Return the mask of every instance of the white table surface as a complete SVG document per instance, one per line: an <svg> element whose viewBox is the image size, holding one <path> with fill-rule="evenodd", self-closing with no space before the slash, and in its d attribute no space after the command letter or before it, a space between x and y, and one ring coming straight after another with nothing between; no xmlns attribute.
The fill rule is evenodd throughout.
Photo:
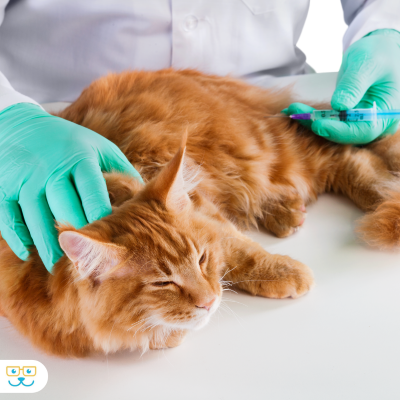
<svg viewBox="0 0 400 400"><path fill-rule="evenodd" d="M35 399L156 399L193 400L202 399L339 400L387 400L400 398L400 254L370 250L357 240L353 232L355 221L363 214L349 201L337 195L322 195L316 204L308 207L308 216L303 228L293 236L285 239L278 239L265 232L252 232L248 234L272 253L287 254L309 265L314 271L317 285L310 293L299 299L274 300L250 296L244 293L225 295L231 311L219 310L206 328L190 335L179 348L160 351L151 351L142 356L137 352L95 357L81 360L65 360L47 356L36 350L12 328L5 318L0 318L0 359L34 359L43 363L49 371L49 381L43 391L28 397ZM313 99L328 98L334 84L334 74L322 74L298 78L295 88L302 97ZM26 395L2 395L6 398L17 399Z"/></svg>

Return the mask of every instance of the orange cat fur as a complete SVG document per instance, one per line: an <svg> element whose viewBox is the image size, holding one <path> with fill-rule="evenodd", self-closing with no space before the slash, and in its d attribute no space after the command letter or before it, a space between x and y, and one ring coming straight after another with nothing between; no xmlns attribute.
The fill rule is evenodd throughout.
<svg viewBox="0 0 400 400"><path fill-rule="evenodd" d="M320 193L328 191L342 192L368 213L360 227L363 236L371 243L380 246L396 246L400 243L399 218L399 179L388 170L399 170L397 153L389 143L400 140L397 134L364 148L336 145L316 136L293 121L263 118L280 111L290 101L285 93L272 93L233 79L206 75L193 71L176 71L170 69L156 72L129 72L105 77L91 84L60 116L98 132L117 144L148 183L144 186L134 179L118 174L105 174L113 209L112 214L79 230L66 226L60 227L60 244L67 254L54 266L54 275L48 274L34 248L27 262L19 261L4 241L0 239L0 309L17 329L43 350L61 356L83 356L97 351L111 352L123 349L172 347L178 345L187 331L205 325L220 303L224 285L232 284L255 295L278 298L301 296L313 286L312 272L304 265L286 256L271 255L236 229L259 223L279 237L284 237L294 232L304 221L306 205L315 200ZM188 190L183 158L190 176L197 175L198 185ZM187 134L186 155L183 143Z"/></svg>

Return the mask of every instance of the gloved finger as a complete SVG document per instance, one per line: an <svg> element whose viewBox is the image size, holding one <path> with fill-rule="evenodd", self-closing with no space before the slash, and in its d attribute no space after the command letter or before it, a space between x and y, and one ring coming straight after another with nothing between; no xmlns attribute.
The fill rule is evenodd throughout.
<svg viewBox="0 0 400 400"><path fill-rule="evenodd" d="M290 105L290 106L282 111L282 113L284 113L287 115L297 114L304 113L310 113L315 110L314 108L303 103L296 102L291 104Z"/></svg>
<svg viewBox="0 0 400 400"><path fill-rule="evenodd" d="M355 108L367 91L378 79L375 65L375 61L371 58L364 58L356 59L356 55L353 56L349 55L350 58L346 64L347 65L346 69L340 72L336 88L332 96L331 103L333 109L338 110L345 110ZM352 56L355 60L350 60Z"/></svg>
<svg viewBox="0 0 400 400"><path fill-rule="evenodd" d="M349 144L358 145L370 143L382 134L382 124L379 123L374 127L372 122L345 122L330 120L318 120L313 122L312 129L317 135L324 137L330 141L342 144Z"/></svg>
<svg viewBox="0 0 400 400"><path fill-rule="evenodd" d="M29 254L28 247L33 246L33 241L23 219L19 205L17 201L3 201L0 205L0 232L7 243L12 250L20 259L25 260L28 258Z"/></svg>
<svg viewBox="0 0 400 400"><path fill-rule="evenodd" d="M87 222L80 199L73 184L67 176L59 177L55 175L52 175L46 185L46 196L50 209L56 220L61 223L68 223L77 229L81 228L87 224Z"/></svg>
<svg viewBox="0 0 400 400"><path fill-rule="evenodd" d="M34 243L43 262L47 270L51 273L53 265L62 257L63 253L58 242L58 234L55 226L55 222L46 199L44 191L40 192L37 191L37 184L31 184L28 182L21 188L19 201L26 224Z"/></svg>
<svg viewBox="0 0 400 400"><path fill-rule="evenodd" d="M287 115L310 113L314 111L314 108L311 107L305 104L296 102L298 103L293 103L287 108L281 111ZM311 120L296 120L304 126L311 128L312 122Z"/></svg>
<svg viewBox="0 0 400 400"><path fill-rule="evenodd" d="M117 146L108 140L103 138L105 142L103 148L102 148L100 164L102 170L109 172L115 171L126 174L130 175L138 180L142 183L144 183L140 175Z"/></svg>
<svg viewBox="0 0 400 400"><path fill-rule="evenodd" d="M103 217L111 214L111 205L105 181L100 168L95 158L88 158L77 163L71 172L72 174L76 189L79 194L80 198L87 221L90 223Z"/></svg>
<svg viewBox="0 0 400 400"><path fill-rule="evenodd" d="M400 120L387 120L387 125L385 128L384 133L387 134L392 134L396 133L399 127Z"/></svg>

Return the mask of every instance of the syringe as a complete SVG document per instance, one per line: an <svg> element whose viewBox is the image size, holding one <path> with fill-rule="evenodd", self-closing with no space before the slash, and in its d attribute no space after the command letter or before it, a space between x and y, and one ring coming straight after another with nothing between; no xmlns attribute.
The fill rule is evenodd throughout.
<svg viewBox="0 0 400 400"><path fill-rule="evenodd" d="M400 110L377 110L375 101L372 108L368 109L353 109L341 111L331 110L315 110L311 113L293 114L289 117L296 120L311 120L313 121L323 119L351 122L369 121L373 121L375 126L378 119L400 119Z"/></svg>

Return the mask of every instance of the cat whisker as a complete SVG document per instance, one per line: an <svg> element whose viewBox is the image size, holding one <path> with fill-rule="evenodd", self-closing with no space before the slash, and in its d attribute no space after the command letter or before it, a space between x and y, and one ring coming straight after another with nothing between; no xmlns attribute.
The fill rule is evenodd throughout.
<svg viewBox="0 0 400 400"><path fill-rule="evenodd" d="M238 294L235 290L227 288L223 288L225 289L222 289L222 291L230 291L236 294Z"/></svg>
<svg viewBox="0 0 400 400"><path fill-rule="evenodd" d="M115 320L114 323L110 332L108 343L108 348L109 348L111 337L112 332L116 322ZM109 373L109 369L108 354L108 350L106 353L107 370L107 376Z"/></svg>
<svg viewBox="0 0 400 400"><path fill-rule="evenodd" d="M150 261L145 262L143 265L142 264L139 270L139 274L140 273L142 272L142 268L143 269L149 265L150 263Z"/></svg>
<svg viewBox="0 0 400 400"><path fill-rule="evenodd" d="M171 362L170 362L165 353L165 349L163 347L162 352L162 353L167 362L169 363L172 368L173 366ZM167 339L167 335L165 335L164 344L165 347L166 339Z"/></svg>
<svg viewBox="0 0 400 400"><path fill-rule="evenodd" d="M110 347L111 337L112 332L116 323L116 321L114 321L112 328L111 328L108 340L107 350L106 351L106 355L108 355L109 350ZM108 369L108 356L107 357L107 371Z"/></svg>
<svg viewBox="0 0 400 400"><path fill-rule="evenodd" d="M209 221L208 223L201 228L197 233L197 234L198 239L200 234L203 230L203 229L207 227L210 223Z"/></svg>
<svg viewBox="0 0 400 400"><path fill-rule="evenodd" d="M230 287L231 285L232 287L233 283L232 281L220 281L221 286L225 287L226 286Z"/></svg>
<svg viewBox="0 0 400 400"><path fill-rule="evenodd" d="M144 322L149 319L151 318L149 317L142 319L136 322L130 326L127 330L128 331L129 331L139 324Z"/></svg>
<svg viewBox="0 0 400 400"><path fill-rule="evenodd" d="M237 315L227 304L223 304L221 303L220 305L221 309L226 311L228 312L236 318L238 322L242 325L242 322ZM227 308L225 308L221 307L223 306Z"/></svg>
<svg viewBox="0 0 400 400"><path fill-rule="evenodd" d="M230 272L237 268L238 266L237 264L237 266L231 269L226 271L224 275L220 278L220 281Z"/></svg>
<svg viewBox="0 0 400 400"><path fill-rule="evenodd" d="M248 280L236 281L232 283L235 284L236 284L244 282L270 282L277 281L276 279L273 279L269 280Z"/></svg>
<svg viewBox="0 0 400 400"><path fill-rule="evenodd" d="M231 302L236 303L247 307L249 306L245 304L234 300L228 299L221 299L221 302Z"/></svg>
<svg viewBox="0 0 400 400"><path fill-rule="evenodd" d="M152 329L160 325L159 323L155 323L155 324L150 325L147 327L146 328L144 331L148 330L147 329L151 331Z"/></svg>

